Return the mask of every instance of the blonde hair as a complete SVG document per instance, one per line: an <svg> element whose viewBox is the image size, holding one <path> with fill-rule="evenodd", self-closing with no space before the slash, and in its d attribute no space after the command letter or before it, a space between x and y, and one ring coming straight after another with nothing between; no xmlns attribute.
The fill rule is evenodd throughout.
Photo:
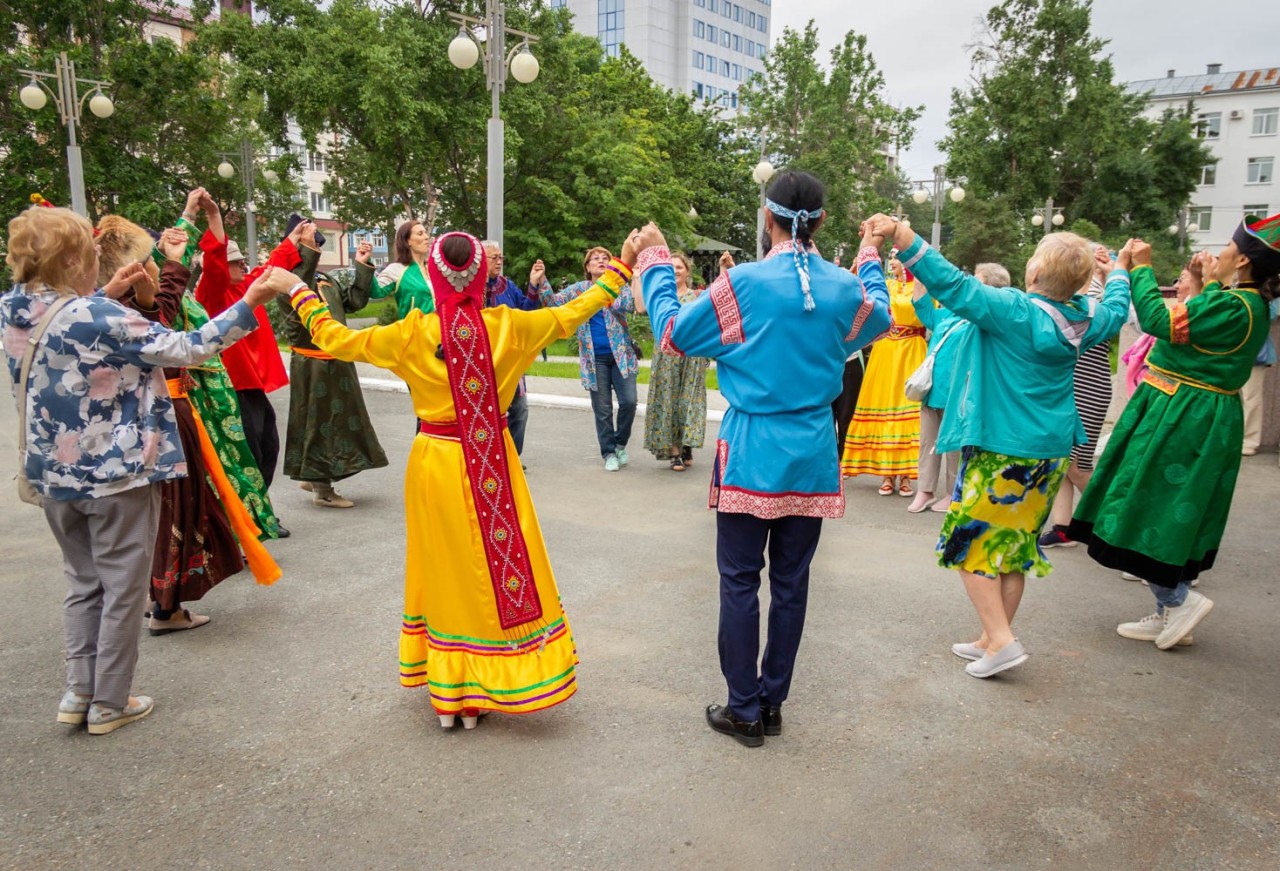
<svg viewBox="0 0 1280 871"><path fill-rule="evenodd" d="M1056 301L1065 301L1083 290L1092 279L1096 265L1093 252L1088 241L1078 235L1068 232L1057 232L1045 236L1038 245L1027 267L1028 275L1035 274L1035 288L1027 287L1029 291L1034 290Z"/></svg>
<svg viewBox="0 0 1280 871"><path fill-rule="evenodd" d="M603 252L608 257L612 258L611 252L606 248L598 246L589 249L584 256L583 261L583 272L585 277L590 277L587 267L589 262L594 255L599 252Z"/></svg>
<svg viewBox="0 0 1280 871"><path fill-rule="evenodd" d="M87 219L69 209L31 206L9 222L6 262L12 271L14 282L26 284L43 285L64 295L77 292L79 284L96 261L92 226Z"/></svg>
<svg viewBox="0 0 1280 871"><path fill-rule="evenodd" d="M1007 269L998 263L978 263L974 269L974 276L987 286L998 288L1004 288L1011 286L1011 278Z"/></svg>
<svg viewBox="0 0 1280 871"><path fill-rule="evenodd" d="M145 229L122 217L115 215L108 215L99 220L97 241L99 252L98 284L103 287L120 268L138 261L148 262L155 243Z"/></svg>
<svg viewBox="0 0 1280 871"><path fill-rule="evenodd" d="M691 287L694 285L695 275L695 270L694 265L690 257L684 251L672 251L671 256L672 260L680 260L685 267L688 275L688 282Z"/></svg>

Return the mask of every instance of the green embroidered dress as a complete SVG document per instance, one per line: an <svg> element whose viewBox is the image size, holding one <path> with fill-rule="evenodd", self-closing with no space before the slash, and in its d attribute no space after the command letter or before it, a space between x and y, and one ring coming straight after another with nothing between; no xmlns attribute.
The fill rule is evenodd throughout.
<svg viewBox="0 0 1280 871"><path fill-rule="evenodd" d="M683 448L700 448L704 444L707 413L706 373L710 361L705 358L689 357L665 352L658 343L654 350L646 404L644 448L661 461L671 458L673 446L679 454ZM694 288L678 296L682 305L692 302L700 294Z"/></svg>
<svg viewBox="0 0 1280 871"><path fill-rule="evenodd" d="M1149 369L1118 422L1069 528L1069 537L1088 544L1090 556L1104 566L1129 572L1161 586L1174 587L1213 567L1225 527L1241 462L1243 415L1239 391L1250 376L1254 360L1266 340L1269 325L1268 306L1256 289L1248 287L1225 288L1211 283L1202 294L1170 309L1165 306L1151 267L1138 267L1132 271L1132 297L1143 331L1158 338L1148 358Z"/></svg>

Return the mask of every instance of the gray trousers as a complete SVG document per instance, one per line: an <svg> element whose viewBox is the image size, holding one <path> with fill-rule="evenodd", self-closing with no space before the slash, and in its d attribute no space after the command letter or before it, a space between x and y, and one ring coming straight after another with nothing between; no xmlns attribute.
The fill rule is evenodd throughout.
<svg viewBox="0 0 1280 871"><path fill-rule="evenodd" d="M959 452L952 452L941 455L934 452L943 417L943 410L922 405L920 411L920 426L921 430L918 466L918 490L938 496L951 496L958 475L959 461ZM945 477L940 481L939 476L945 461ZM941 482L943 492L939 492L938 487Z"/></svg>
<svg viewBox="0 0 1280 871"><path fill-rule="evenodd" d="M94 703L117 709L127 705L138 656L138 642L150 578L160 512L160 486L152 484L103 498L44 502L45 517L63 553L64 569L69 587L63 610L67 673L66 690L91 697Z"/></svg>

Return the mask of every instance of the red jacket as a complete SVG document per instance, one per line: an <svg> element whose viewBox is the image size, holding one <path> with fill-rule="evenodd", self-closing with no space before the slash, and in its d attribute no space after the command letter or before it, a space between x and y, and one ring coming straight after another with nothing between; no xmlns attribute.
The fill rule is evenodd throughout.
<svg viewBox="0 0 1280 871"><path fill-rule="evenodd" d="M243 339L223 351L221 357L235 390L260 390L271 392L289 384L275 335L264 307L259 305L254 312L260 326ZM302 261L296 248L288 239L274 250L267 264L254 269L240 284L231 285L225 240L220 242L211 232L207 231L199 242L204 253L202 273L195 290L195 297L213 317L243 298L247 289L269 264L291 270Z"/></svg>

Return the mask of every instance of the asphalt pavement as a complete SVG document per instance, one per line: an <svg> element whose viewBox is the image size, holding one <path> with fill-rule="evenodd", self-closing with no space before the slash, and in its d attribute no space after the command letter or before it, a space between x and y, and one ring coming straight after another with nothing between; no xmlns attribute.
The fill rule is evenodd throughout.
<svg viewBox="0 0 1280 871"><path fill-rule="evenodd" d="M399 688L396 669L403 563L402 476L414 422L406 395L369 391L366 401L392 465L340 484L356 509L319 509L288 479L278 479L271 495L293 538L268 545L285 572L274 588L257 587L246 574L227 580L196 606L213 621L196 631L143 639L134 690L156 697L154 714L109 736L94 737L54 722L63 676L60 556L40 512L9 496L0 503L0 759L0 868L262 869L647 868L999 869L1062 868L1274 869L1280 866L1280 597L1276 597L1276 512L1280 473L1274 453L1246 460L1220 562L1200 589L1218 603L1189 648L1167 652L1116 636L1115 624L1152 611L1149 592L1093 565L1079 549L1053 551L1054 576L1031 581L1017 628L1032 657L1022 668L986 682L968 677L948 646L976 636L976 620L956 577L936 567L931 550L940 516L906 514L907 499L876 496L874 480L849 481L847 516L827 523L814 566L808 624L781 736L752 751L708 730L702 708L725 697L717 662L714 516L706 510L708 449L681 475L643 454L638 420L630 467L610 475L600 465L590 414L571 408L533 407L525 456L530 484L581 657L579 694L558 708L527 717L489 716L472 732L440 730L423 691ZM7 401L0 404L0 480L13 477L15 414ZM288 391L274 395L284 421Z"/></svg>

